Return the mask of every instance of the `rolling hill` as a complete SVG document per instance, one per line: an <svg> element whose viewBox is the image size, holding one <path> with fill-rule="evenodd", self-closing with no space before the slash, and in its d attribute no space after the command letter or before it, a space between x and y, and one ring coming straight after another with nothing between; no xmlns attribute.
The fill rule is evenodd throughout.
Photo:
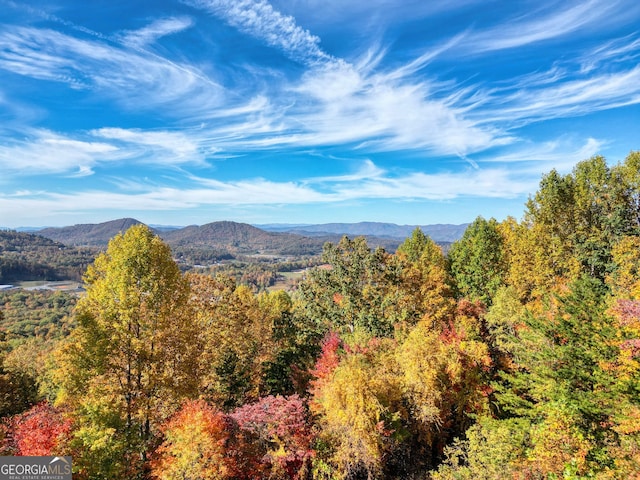
<svg viewBox="0 0 640 480"><path fill-rule="evenodd" d="M206 249L211 248L227 252L233 255L243 254L248 255L255 254L278 255L312 255L321 252L324 240L320 238L310 238L290 233L269 232L247 224L228 221L220 221L198 226L190 226L180 229L158 233L173 249Z"/></svg>
<svg viewBox="0 0 640 480"><path fill-rule="evenodd" d="M181 258L187 263L207 262L244 255L265 255L300 256L321 254L324 242L338 242L343 235L366 237L368 244L373 248L380 246L391 252L395 250L402 241L409 236L416 226L374 222L348 223L336 223L316 225L265 225L260 228L248 224L229 221L218 221L199 226L194 225L181 228L177 227L167 228L157 227L153 230L173 249L177 257ZM133 218L125 218L97 224L81 224L67 227L42 229L36 234L69 246L88 246L104 248L112 237L134 225L143 223ZM458 239L466 229L466 225L429 225L420 227L427 234L446 249L449 243Z"/></svg>
<svg viewBox="0 0 640 480"><path fill-rule="evenodd" d="M81 224L59 228L55 227L46 228L35 232L39 235L67 245L78 246L97 246L102 247L107 245L110 239L119 233L124 232L133 225L143 223L135 219L129 218L124 218L107 222L96 224Z"/></svg>
<svg viewBox="0 0 640 480"><path fill-rule="evenodd" d="M0 283L7 283L28 280L80 280L87 266L93 262L97 249L68 246L39 235L24 232L6 231L0 231Z"/></svg>
<svg viewBox="0 0 640 480"><path fill-rule="evenodd" d="M166 229L158 228L153 230L176 251L212 250L218 255L250 255L254 254L277 255L313 255L321 253L325 241L337 242L345 232L322 232L318 231L305 235L300 233L269 231L248 224L229 221L218 221L199 226L194 225L181 228ZM118 233L126 231L130 226L143 223L135 219L125 218L97 224L85 224L56 228L46 228L37 232L38 235L69 245L77 246L81 245L105 247L110 239ZM365 234L371 247L381 246L392 252L401 242L389 236L385 238Z"/></svg>

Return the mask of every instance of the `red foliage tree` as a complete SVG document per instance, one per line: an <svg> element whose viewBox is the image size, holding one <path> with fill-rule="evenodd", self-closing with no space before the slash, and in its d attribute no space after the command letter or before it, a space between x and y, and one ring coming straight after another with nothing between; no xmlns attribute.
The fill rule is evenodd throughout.
<svg viewBox="0 0 640 480"><path fill-rule="evenodd" d="M310 382L310 389L311 393L318 391L338 366L340 362L340 354L343 343L338 334L334 331L327 333L323 341L321 352L314 367L310 372L315 379Z"/></svg>
<svg viewBox="0 0 640 480"><path fill-rule="evenodd" d="M46 401L36 405L29 410L12 418L9 422L9 447L13 454L20 456L47 456L63 454L68 439L72 430L72 421L64 416L61 411L53 407Z"/></svg>
<svg viewBox="0 0 640 480"><path fill-rule="evenodd" d="M303 400L296 394L288 397L278 396L267 396L253 404L243 406L235 410L231 415L241 429L249 432L254 435L259 445L267 451L262 460L271 471L270 476L295 479L300 478L300 472L314 454L311 448L312 435L308 419L307 410Z"/></svg>

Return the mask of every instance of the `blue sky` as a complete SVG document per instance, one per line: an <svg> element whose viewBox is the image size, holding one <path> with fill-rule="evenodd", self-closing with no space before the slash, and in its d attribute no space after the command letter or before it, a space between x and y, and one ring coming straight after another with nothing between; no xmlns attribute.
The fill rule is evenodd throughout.
<svg viewBox="0 0 640 480"><path fill-rule="evenodd" d="M182 225L231 220L253 223L307 223L381 221L403 224L464 223L480 215L501 219L510 214L520 219L527 196L535 192L542 174L554 168L566 173L579 161L601 153L613 165L640 147L640 3L636 0L536 1L440 0L159 0L23 1L0 0L0 226L92 224L129 215L147 223Z"/></svg>

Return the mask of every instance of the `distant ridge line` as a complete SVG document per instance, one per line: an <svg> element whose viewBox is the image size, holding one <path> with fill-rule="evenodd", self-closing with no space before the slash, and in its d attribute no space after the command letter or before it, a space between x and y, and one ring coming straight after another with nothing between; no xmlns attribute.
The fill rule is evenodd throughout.
<svg viewBox="0 0 640 480"><path fill-rule="evenodd" d="M318 251L326 241L336 241L343 236L365 236L372 247L382 246L388 250L394 250L405 239L409 237L415 228L419 228L437 243L450 243L460 238L468 224L400 225L389 223L375 222L311 224L277 224L255 225L225 220L205 224L181 227L154 225L151 229L173 247L178 246L202 248L220 248L237 253L256 251L264 253L284 251L296 253ZM70 246L106 246L111 238L133 226L144 223L134 218L122 218L95 224L80 224L64 227L48 227L33 233Z"/></svg>
<svg viewBox="0 0 640 480"><path fill-rule="evenodd" d="M421 225L399 225L391 223L377 222L358 222L356 223L334 223L303 225L269 224L256 226L265 230L315 235L330 234L376 236L376 237L402 239L409 237L415 228L419 228L436 242L453 242L460 238L469 224L443 224Z"/></svg>

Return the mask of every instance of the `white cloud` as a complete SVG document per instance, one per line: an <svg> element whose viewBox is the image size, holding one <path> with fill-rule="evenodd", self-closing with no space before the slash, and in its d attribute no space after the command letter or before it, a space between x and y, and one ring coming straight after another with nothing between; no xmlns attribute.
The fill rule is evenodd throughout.
<svg viewBox="0 0 640 480"><path fill-rule="evenodd" d="M334 176L314 177L305 181L305 183L315 183L336 182L340 183L347 182L351 182L365 180L382 177L386 172L382 169L376 166L371 160L366 159L356 172L342 175Z"/></svg>
<svg viewBox="0 0 640 480"><path fill-rule="evenodd" d="M587 138L585 142L581 145L577 145L569 139L563 138L554 140L536 143L531 145L521 144L515 147L508 153L496 155L487 155L482 162L513 164L519 164L525 162L530 162L538 165L534 167L537 171L541 168L539 164L549 164L551 168L556 167L564 168L573 166L578 162L589 158L599 153L606 142L593 138Z"/></svg>
<svg viewBox="0 0 640 480"><path fill-rule="evenodd" d="M534 84L529 88L524 88L514 93L500 96L497 108L487 114L488 118L494 121L515 121L519 120L532 121L554 118L577 116L596 111L610 109L640 103L640 66L636 66L630 70L592 75L587 78L580 78L552 84L542 88L536 88Z"/></svg>
<svg viewBox="0 0 640 480"><path fill-rule="evenodd" d="M556 4L549 5L553 12L543 16L539 11L532 10L530 14L502 22L499 26L485 30L469 35L462 44L467 51L478 52L486 52L514 48L566 35L599 22L604 23L606 20L619 5L617 0L591 0L584 2L567 2L568 7L558 10Z"/></svg>
<svg viewBox="0 0 640 480"><path fill-rule="evenodd" d="M223 130L211 129L212 138L233 130L234 137L219 138L220 146L233 149L238 143L244 148L264 148L345 144L362 145L378 150L418 149L449 155L462 155L511 142L510 138L498 129L481 127L466 117L466 111L479 100L471 91L452 84L444 85L426 77L415 75L433 59L460 42L464 34L426 52L403 66L377 73L384 54L380 51L369 50L362 59L353 64L329 54L320 48L319 39L298 25L293 17L281 14L264 0L188 0L187 3L222 18L237 29L260 39L308 66L301 79L289 81L280 92L280 105L274 104L258 117L245 122L228 124Z"/></svg>
<svg viewBox="0 0 640 480"><path fill-rule="evenodd" d="M633 62L637 63L637 59L640 58L640 39L635 35L609 41L586 53L580 60L581 66L580 73L587 74L593 71L603 64L608 63L618 64L622 63Z"/></svg>
<svg viewBox="0 0 640 480"><path fill-rule="evenodd" d="M474 121L478 126L491 125L500 125L506 130L549 119L575 117L589 114L593 112L621 107L640 103L640 68L633 59L640 58L640 40L635 35L607 42L574 59L555 60L549 69L526 74L498 83L494 87L483 92L479 89L476 94L480 101L476 106L465 112L467 120ZM605 64L607 68L595 68Z"/></svg>
<svg viewBox="0 0 640 480"><path fill-rule="evenodd" d="M524 176L504 168L494 168L429 174L421 172L393 174L378 167L368 159L356 173L335 176L303 179L297 182L288 181L276 182L260 178L226 182L190 176L191 183L179 188L163 186L156 183L135 182L128 187L124 186L120 192L92 190L64 194L48 192L22 192L12 195L0 194L0 212L37 212L37 218L70 214L78 215L96 210L135 211L176 211L212 207L272 206L283 205L337 204L341 202L367 200L396 200L400 201L433 200L448 200L462 197L495 198L513 198L530 192L537 182L537 176Z"/></svg>
<svg viewBox="0 0 640 480"><path fill-rule="evenodd" d="M204 163L204 153L198 144L198 139L184 131L146 131L138 129L106 128L89 131L91 135L117 143L122 146L123 150L129 150L129 157L138 158L145 162L157 164L165 164Z"/></svg>
<svg viewBox="0 0 640 480"><path fill-rule="evenodd" d="M183 114L209 110L220 105L224 92L222 87L193 66L173 62L148 52L132 51L101 40L82 40L51 30L22 27L9 27L0 32L0 69L42 80L61 82L78 89L95 89L120 101L131 108L142 109L162 107L164 115ZM167 105L173 106L168 110Z"/></svg>
<svg viewBox="0 0 640 480"><path fill-rule="evenodd" d="M324 62L332 58L319 47L320 39L298 25L293 17L284 15L277 11L267 2L263 0L185 0L185 3L208 12L222 18L230 25L245 33L260 39L269 45L283 50L295 60L308 63Z"/></svg>
<svg viewBox="0 0 640 480"><path fill-rule="evenodd" d="M103 128L90 131L74 138L44 129L27 130L25 138L0 144L0 167L10 176L36 176L44 173L61 174L69 178L88 176L94 174L94 167L125 162L136 164L167 166L178 166L186 164L205 165L205 154L213 154L213 150L199 145L197 137L191 136L185 132L163 131L146 131L137 129Z"/></svg>
<svg viewBox="0 0 640 480"><path fill-rule="evenodd" d="M83 172L89 174L92 167L101 162L108 162L122 157L122 152L116 147L106 142L91 142L76 140L45 130L36 130L29 132L29 137L23 140L0 144L0 167L9 174L25 176L55 173L66 173L74 171Z"/></svg>
<svg viewBox="0 0 640 480"><path fill-rule="evenodd" d="M523 179L516 177L506 169L478 169L431 174L419 172L396 178L375 179L371 181L365 181L354 190L346 186L339 188L338 193L345 199L389 199L412 200L445 200L463 197L506 198L513 198L528 192L535 181L529 178Z"/></svg>
<svg viewBox="0 0 640 480"><path fill-rule="evenodd" d="M80 178L90 176L94 174L94 170L90 167L86 165L80 165L77 172L67 175L68 178Z"/></svg>
<svg viewBox="0 0 640 480"><path fill-rule="evenodd" d="M467 118L468 103L477 101L471 96L467 97L464 90L455 91L454 85L443 86L436 81L401 76L411 74L416 66L405 70L395 69L390 76L386 72L364 75L347 62L332 62L322 67L309 70L294 91L307 100L302 108L293 107L293 113L305 129L300 135L280 139L285 143L329 144L342 143L365 143L367 147L377 150L389 150L412 149L432 151L448 155L466 154L509 142L508 136L493 128L483 128Z"/></svg>
<svg viewBox="0 0 640 480"><path fill-rule="evenodd" d="M557 65L549 71L519 79L499 91L483 91L481 86L461 86L456 81L440 82L425 73L425 69L433 59L472 40L479 45L478 36L467 31L401 65L386 70L381 68L385 49L372 49L353 64L330 55L321 48L319 39L298 25L293 17L281 14L264 0L188 0L189 4L220 17L243 32L251 35L305 63L307 71L298 79L253 82L263 86L247 95L239 91L233 102L229 92L208 78L195 66L173 62L149 52L134 51L99 40L82 40L52 31L29 28L10 28L0 35L0 67L37 78L64 82L75 88L91 88L115 97L130 108L153 109L163 115L177 117L181 123L202 121L202 128L164 134L139 131L134 139L133 130L111 129L93 130L95 136L114 135L108 139L130 149L135 145L151 147L152 153L163 152L164 162L201 161L215 152L232 154L239 149L309 147L342 144L382 151L410 149L464 158L492 147L514 143L508 128L540 119L574 115L597 109L634 103L637 99L638 71L614 74L592 80L576 80L562 84L552 83L568 74ZM177 32L192 25L188 17L170 17L126 34L123 41L138 47L163 35ZM583 11L582 6L574 5L540 21L521 19L502 32L502 42L522 27L523 32L537 32L542 24L549 21L557 35L569 20ZM251 72L259 76L266 72Z"/></svg>
<svg viewBox="0 0 640 480"><path fill-rule="evenodd" d="M131 31L126 31L119 35L120 41L125 44L130 45L134 47L141 48L153 43L158 39L164 36L174 34L189 28L193 25L192 19L188 17L170 17L156 20L150 24L140 29Z"/></svg>

